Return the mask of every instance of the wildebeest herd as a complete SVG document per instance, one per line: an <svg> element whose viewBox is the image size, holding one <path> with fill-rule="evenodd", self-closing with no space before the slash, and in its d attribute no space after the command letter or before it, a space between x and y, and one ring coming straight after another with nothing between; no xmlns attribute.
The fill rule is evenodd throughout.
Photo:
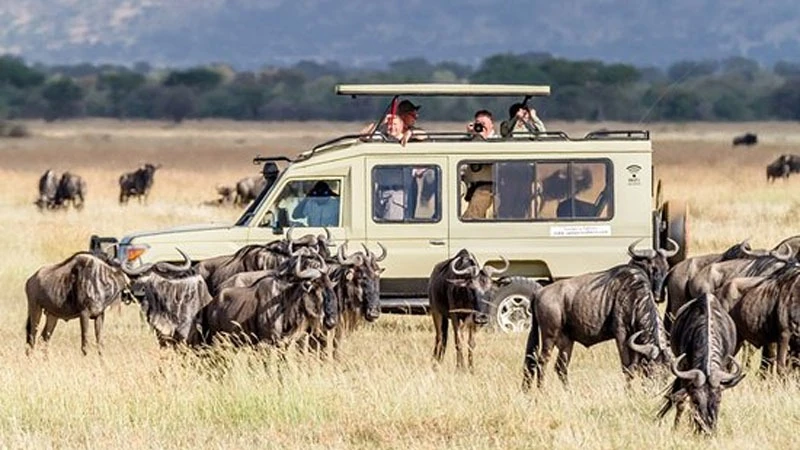
<svg viewBox="0 0 800 450"><path fill-rule="evenodd" d="M69 171L59 174L51 169L47 169L40 177L38 185L38 196L34 204L41 210L49 210L68 209L70 205L77 210L83 209L87 192L87 184L82 177ZM229 205L243 207L256 198L264 188L269 188L277 177L277 171L271 178L267 178L265 174L244 177L237 182L234 187L222 185L215 187L220 198L205 203L211 206L225 206ZM135 170L124 173L118 178L119 190L119 205L126 205L131 198L136 198L140 204L146 204L154 182L156 171L161 168L161 164L146 163Z"/></svg>
<svg viewBox="0 0 800 450"><path fill-rule="evenodd" d="M634 376L656 377L670 369L675 376L658 414L661 418L676 406L675 426L687 407L697 432L712 432L716 427L723 390L736 386L744 377L743 367L734 358L745 343L762 349L761 372L776 366L780 377L793 368L800 349L800 235L782 241L770 250L755 250L744 240L721 253L695 256L670 267L667 260L680 249L671 239L667 249L635 249L640 240L628 245L629 262L598 272L534 286L531 302L532 325L524 351L522 389L529 392L535 379L542 388L545 368L555 349L555 370L564 385L575 341L587 347L608 340L615 341L625 378L630 381ZM40 268L28 280L25 287L28 299L27 340L29 353L34 348L38 324L44 311L48 318L41 339L49 340L58 319L80 318L83 354L88 352L89 320L94 320L95 338L101 350L104 312L113 301L137 302L162 346L184 345L203 349L225 342L238 346L256 345L285 351L294 346L338 358L342 339L362 321L375 321L380 316L379 281L386 250L381 244L379 255L366 248L349 254L345 242L334 255L329 252L330 234L293 238L291 228L286 237L263 245L248 245L231 255L219 256L193 263L182 251L182 264L154 263L134 268L101 254L80 252L59 263ZM434 267L429 280L429 304L435 330L433 361L440 364L446 351L449 323L453 325L458 368L464 368L463 331L467 331L468 368L474 367L475 330L490 321L492 293L509 264L502 268L480 264L473 254L464 249ZM662 319L657 304L666 301L666 313Z"/></svg>

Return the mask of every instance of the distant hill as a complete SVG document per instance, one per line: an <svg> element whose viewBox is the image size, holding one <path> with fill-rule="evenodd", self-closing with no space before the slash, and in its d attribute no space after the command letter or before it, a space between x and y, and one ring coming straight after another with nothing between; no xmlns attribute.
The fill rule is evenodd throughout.
<svg viewBox="0 0 800 450"><path fill-rule="evenodd" d="M490 54L505 52L545 52L572 59L589 58L645 65L666 65L683 59L720 59L732 56L745 56L769 65L778 60L800 60L800 8L795 0L760 2L705 0L640 1L614 0L592 1L470 0L446 2L411 0L388 2L361 0L330 1L245 0L17 0L5 3L0 10L0 53L18 53L30 61L52 64L86 62L132 63L140 60L163 66L184 66L213 62L227 62L239 68L292 64L300 60L336 61L349 66L384 66L387 62L417 55L432 61L451 60L474 65Z"/></svg>

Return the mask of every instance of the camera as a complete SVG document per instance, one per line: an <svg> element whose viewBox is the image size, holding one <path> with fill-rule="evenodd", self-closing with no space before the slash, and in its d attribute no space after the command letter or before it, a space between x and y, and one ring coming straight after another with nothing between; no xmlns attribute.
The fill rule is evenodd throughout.
<svg viewBox="0 0 800 450"><path fill-rule="evenodd" d="M475 122L473 125L473 130L478 133L480 133L484 131L484 129L485 129L483 124L479 122Z"/></svg>

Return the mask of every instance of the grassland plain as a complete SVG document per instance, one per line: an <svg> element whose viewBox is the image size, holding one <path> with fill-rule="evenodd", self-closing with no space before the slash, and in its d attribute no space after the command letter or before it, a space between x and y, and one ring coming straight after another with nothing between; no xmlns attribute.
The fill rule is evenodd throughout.
<svg viewBox="0 0 800 450"><path fill-rule="evenodd" d="M33 138L0 141L0 375L0 448L297 448L759 448L800 448L800 386L797 380L762 379L752 374L724 397L718 433L712 438L694 437L686 424L673 432L670 419L660 424L654 418L666 380L638 381L626 391L613 345L603 344L588 350L577 346L571 366L571 387L563 389L549 368L546 389L523 396L519 390L525 335L479 334L475 374L456 373L451 348L444 365L435 371L430 362L433 334L429 317L385 316L354 334L346 343L343 361L324 363L294 355L280 368L255 352L219 352L228 360L225 373L194 357L160 349L133 305L112 309L107 313L105 355L80 356L78 322L60 322L47 351L39 350L30 358L24 356L25 280L37 267L62 259L86 247L90 234L119 235L129 231L192 223L233 221L239 211L200 205L214 198L214 185L231 182L258 169L249 162L255 154L292 153L348 130L357 130L361 124L293 123L190 122L177 127L151 123L92 120L51 124L29 123ZM756 247L771 246L782 238L800 232L800 177L767 185L763 167L782 152L800 152L800 128L795 124L652 124L657 176L664 180L666 198L683 198L691 203L691 253L719 250L748 236ZM47 168L73 171L85 177L90 188L85 210L39 214L33 205L38 176ZM145 161L161 162L149 205L117 205L117 176ZM594 128L632 128L630 124L548 123L549 127L580 135ZM752 149L730 148L730 137L746 129L758 132L761 143Z"/></svg>

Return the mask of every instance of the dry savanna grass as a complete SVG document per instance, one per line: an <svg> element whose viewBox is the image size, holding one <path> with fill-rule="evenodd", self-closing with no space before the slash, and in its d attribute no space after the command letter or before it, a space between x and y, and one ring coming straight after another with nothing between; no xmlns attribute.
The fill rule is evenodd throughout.
<svg viewBox="0 0 800 450"><path fill-rule="evenodd" d="M161 124L89 121L54 124L30 123L31 139L0 141L0 246L4 256L0 261L0 387L0 446L11 448L89 447L94 448L301 448L761 448L799 448L800 384L752 375L723 397L719 431L710 439L693 435L687 423L673 432L670 419L659 424L654 418L666 380L638 381L626 390L614 347L607 343L587 350L577 345L571 367L571 387L564 390L549 367L546 389L525 396L519 391L525 336L480 332L475 373L456 372L452 346L438 371L431 364L433 333L429 317L382 316L376 323L356 332L347 342L342 362L323 362L292 354L285 364L276 365L274 357L249 351L224 352L207 359L158 349L152 333L141 322L135 304L107 312L105 355L80 356L78 321L60 322L48 349L38 349L30 359L24 355L25 279L40 265L59 261L87 245L90 234L120 235L130 231L201 222L231 222L239 211L200 206L215 197L213 186L256 172L249 159L256 154L293 153L346 130L356 130L361 124L197 122L174 127ZM800 132L794 124L752 124L652 125L657 175L664 180L666 198L681 198L691 202L691 253L718 250L749 236L755 246L769 246L800 229L800 177L767 185L763 167L782 152L799 152ZM38 176L47 168L73 171L85 177L90 191L83 212L38 213L33 204ZM121 207L116 203L118 175L146 161L162 162L148 206ZM761 144L753 148L730 148L730 137L746 130L758 131ZM547 126L581 135L590 129L632 127L625 124L551 124Z"/></svg>

